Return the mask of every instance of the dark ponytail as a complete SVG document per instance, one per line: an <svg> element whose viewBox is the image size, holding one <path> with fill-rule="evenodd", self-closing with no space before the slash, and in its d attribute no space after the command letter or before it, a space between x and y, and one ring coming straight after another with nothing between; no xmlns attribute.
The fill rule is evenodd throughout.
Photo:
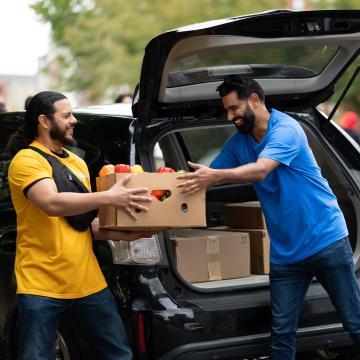
<svg viewBox="0 0 360 360"><path fill-rule="evenodd" d="M38 119L40 115L44 115L50 119L53 119L53 115L55 111L54 104L55 102L66 98L63 94L52 91L44 91L33 96L26 106L25 119L24 125L19 128L15 133L10 136L6 147L10 154L13 156L19 151L29 145L38 135Z"/></svg>
<svg viewBox="0 0 360 360"><path fill-rule="evenodd" d="M11 135L8 140L6 147L12 157L19 151L29 145L33 140L27 133L23 125L16 130L16 132Z"/></svg>

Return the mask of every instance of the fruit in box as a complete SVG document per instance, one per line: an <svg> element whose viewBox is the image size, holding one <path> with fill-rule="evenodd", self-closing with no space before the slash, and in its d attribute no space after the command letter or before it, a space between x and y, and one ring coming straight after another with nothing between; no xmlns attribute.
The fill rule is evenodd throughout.
<svg viewBox="0 0 360 360"><path fill-rule="evenodd" d="M99 176L103 176L111 174L115 173L114 172L114 165L110 164L107 164L103 166L99 172Z"/></svg>
<svg viewBox="0 0 360 360"><path fill-rule="evenodd" d="M115 167L115 173L131 173L131 167L127 164L116 164Z"/></svg>

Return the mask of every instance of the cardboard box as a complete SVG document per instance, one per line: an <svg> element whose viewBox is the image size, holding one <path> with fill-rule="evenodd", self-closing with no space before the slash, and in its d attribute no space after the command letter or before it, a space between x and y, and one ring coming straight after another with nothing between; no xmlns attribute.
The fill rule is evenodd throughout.
<svg viewBox="0 0 360 360"><path fill-rule="evenodd" d="M250 275L250 249L249 236L247 233L223 231L215 231L186 229L188 230L175 230L171 231L170 236L175 254L178 272L189 282L200 282L220 280L245 277Z"/></svg>
<svg viewBox="0 0 360 360"><path fill-rule="evenodd" d="M251 274L268 274L270 270L269 258L270 250L270 241L267 229L237 229L225 227L219 227L211 228L212 230L237 232L241 233L245 232L249 234L250 240L251 269Z"/></svg>
<svg viewBox="0 0 360 360"><path fill-rule="evenodd" d="M225 225L232 228L241 229L265 229L266 227L265 219L259 202L246 202L242 203L234 203L225 205L224 217L224 221Z"/></svg>
<svg viewBox="0 0 360 360"><path fill-rule="evenodd" d="M184 181L176 179L180 174L174 173L141 173L139 174L134 174L126 185L127 188L134 188L145 187L149 188L149 196L152 190L167 190L171 191L170 197L163 201L155 199L150 203L143 203L149 210L146 212L139 212L137 221L132 219L124 210L111 206L106 206L99 209L99 220L101 228L134 230L191 227L206 227L205 202L205 190L200 191L193 195L187 195L181 194L177 185ZM129 174L116 173L96 178L97 191L104 191Z"/></svg>
<svg viewBox="0 0 360 360"><path fill-rule="evenodd" d="M249 233L250 239L251 264L251 272L254 274L268 274L270 270L269 255L270 257L270 241L269 236L267 230L263 229L259 229L255 230L251 229L239 229L238 231L244 231Z"/></svg>

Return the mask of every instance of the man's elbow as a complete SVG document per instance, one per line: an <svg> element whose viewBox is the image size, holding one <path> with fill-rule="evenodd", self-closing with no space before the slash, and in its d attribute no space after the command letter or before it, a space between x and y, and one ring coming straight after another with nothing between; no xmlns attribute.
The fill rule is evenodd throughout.
<svg viewBox="0 0 360 360"><path fill-rule="evenodd" d="M257 181L260 182L264 180L267 176L269 172L267 168L264 166L260 164L258 164L257 171Z"/></svg>
<svg viewBox="0 0 360 360"><path fill-rule="evenodd" d="M43 204L42 209L47 215L53 217L57 217L64 216L63 209L60 207L55 198L49 198L47 202Z"/></svg>
<svg viewBox="0 0 360 360"><path fill-rule="evenodd" d="M46 206L41 209L49 216L53 217L57 217L62 216L61 212L59 210L56 206L50 205Z"/></svg>
<svg viewBox="0 0 360 360"><path fill-rule="evenodd" d="M262 182L264 179L265 181L265 179L268 174L266 171L260 171L257 176L257 180L258 182Z"/></svg>
<svg viewBox="0 0 360 360"><path fill-rule="evenodd" d="M258 177L257 181L263 181L268 175L271 172L280 164L276 161L271 159L261 158L260 160L259 158L255 165L256 170L254 171L255 173L255 177Z"/></svg>

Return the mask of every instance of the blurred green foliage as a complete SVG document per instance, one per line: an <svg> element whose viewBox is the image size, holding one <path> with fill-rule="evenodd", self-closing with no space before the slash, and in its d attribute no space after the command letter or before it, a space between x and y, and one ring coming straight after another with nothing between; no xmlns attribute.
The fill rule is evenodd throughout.
<svg viewBox="0 0 360 360"><path fill-rule="evenodd" d="M246 1L222 0L151 0L140 0L136 1L122 0L37 0L32 6L42 21L50 23L55 54L60 65L60 85L63 89L77 91L86 91L92 101L100 101L106 99L114 99L121 85L128 84L132 90L138 81L145 46L153 37L167 30L193 23L258 12L274 9L283 9L288 7L289 1L285 0L272 0L270 9L268 0ZM334 9L347 8L358 9L358 0L309 0L305 1L307 9ZM351 107L359 108L359 84L347 98ZM337 89L343 88L339 85Z"/></svg>
<svg viewBox="0 0 360 360"><path fill-rule="evenodd" d="M60 62L60 71L61 85L70 90L86 90L94 101L101 100L106 95L114 97L121 84L129 84L132 90L138 82L145 45L155 36L167 30L197 22L262 11L268 9L268 1L262 0L255 2L224 0L166 0L141 0L137 1L121 0L37 0L32 7L44 22L51 24L53 42ZM271 5L275 8L284 8L284 0L274 0Z"/></svg>

